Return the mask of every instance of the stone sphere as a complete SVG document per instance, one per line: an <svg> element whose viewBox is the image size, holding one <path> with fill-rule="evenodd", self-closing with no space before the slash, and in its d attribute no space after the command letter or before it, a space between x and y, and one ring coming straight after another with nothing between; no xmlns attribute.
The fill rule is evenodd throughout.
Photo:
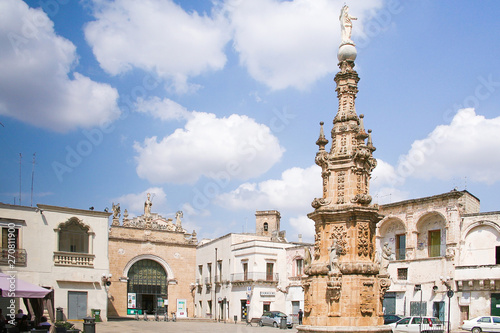
<svg viewBox="0 0 500 333"><path fill-rule="evenodd" d="M355 60L357 55L357 51L354 45L350 44L344 44L339 47L338 55L338 59L339 61L350 60L354 61Z"/></svg>

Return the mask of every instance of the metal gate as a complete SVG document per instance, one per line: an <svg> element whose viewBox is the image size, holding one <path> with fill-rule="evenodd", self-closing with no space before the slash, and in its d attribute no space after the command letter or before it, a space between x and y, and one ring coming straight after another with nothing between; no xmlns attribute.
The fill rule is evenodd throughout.
<svg viewBox="0 0 500 333"><path fill-rule="evenodd" d="M68 319L82 319L87 317L87 292L78 292L68 291Z"/></svg>
<svg viewBox="0 0 500 333"><path fill-rule="evenodd" d="M396 293L394 292L387 292L384 297L383 302L384 315L385 314L396 314Z"/></svg>

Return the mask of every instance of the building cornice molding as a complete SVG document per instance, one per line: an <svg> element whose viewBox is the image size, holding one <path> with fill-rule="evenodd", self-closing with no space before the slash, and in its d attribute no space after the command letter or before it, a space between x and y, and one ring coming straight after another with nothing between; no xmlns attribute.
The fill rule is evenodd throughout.
<svg viewBox="0 0 500 333"><path fill-rule="evenodd" d="M100 217L107 218L112 215L112 213L106 212L95 211L73 208L56 206L40 204L37 204L37 206L40 210L54 212L72 214L79 215L83 215L95 217Z"/></svg>

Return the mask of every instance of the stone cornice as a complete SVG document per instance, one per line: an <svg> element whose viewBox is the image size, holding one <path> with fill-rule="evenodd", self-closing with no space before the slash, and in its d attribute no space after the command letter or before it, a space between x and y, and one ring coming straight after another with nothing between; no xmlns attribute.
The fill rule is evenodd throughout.
<svg viewBox="0 0 500 333"><path fill-rule="evenodd" d="M402 201L397 202L388 204L380 205L381 211L388 208L397 207L405 205L418 204L423 204L437 200L442 199L446 199L450 198L453 199L457 199L467 194L468 194L477 199L477 198L466 190L462 191L453 191L455 190L449 192L437 195Z"/></svg>
<svg viewBox="0 0 500 333"><path fill-rule="evenodd" d="M79 215L83 215L97 217L101 217L108 218L113 213L105 212L95 211L80 209L65 207L47 205L41 204L37 204L37 207L42 210L46 211L63 213Z"/></svg>

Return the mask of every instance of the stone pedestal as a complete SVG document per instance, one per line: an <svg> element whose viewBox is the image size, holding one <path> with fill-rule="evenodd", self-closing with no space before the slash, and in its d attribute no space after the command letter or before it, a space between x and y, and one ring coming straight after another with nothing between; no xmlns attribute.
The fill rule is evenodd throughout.
<svg viewBox="0 0 500 333"><path fill-rule="evenodd" d="M301 325L297 327L297 331L305 333L321 333L325 332L340 333L392 333L392 329L388 326L383 325L379 326L369 326L365 327L355 326L317 326Z"/></svg>

